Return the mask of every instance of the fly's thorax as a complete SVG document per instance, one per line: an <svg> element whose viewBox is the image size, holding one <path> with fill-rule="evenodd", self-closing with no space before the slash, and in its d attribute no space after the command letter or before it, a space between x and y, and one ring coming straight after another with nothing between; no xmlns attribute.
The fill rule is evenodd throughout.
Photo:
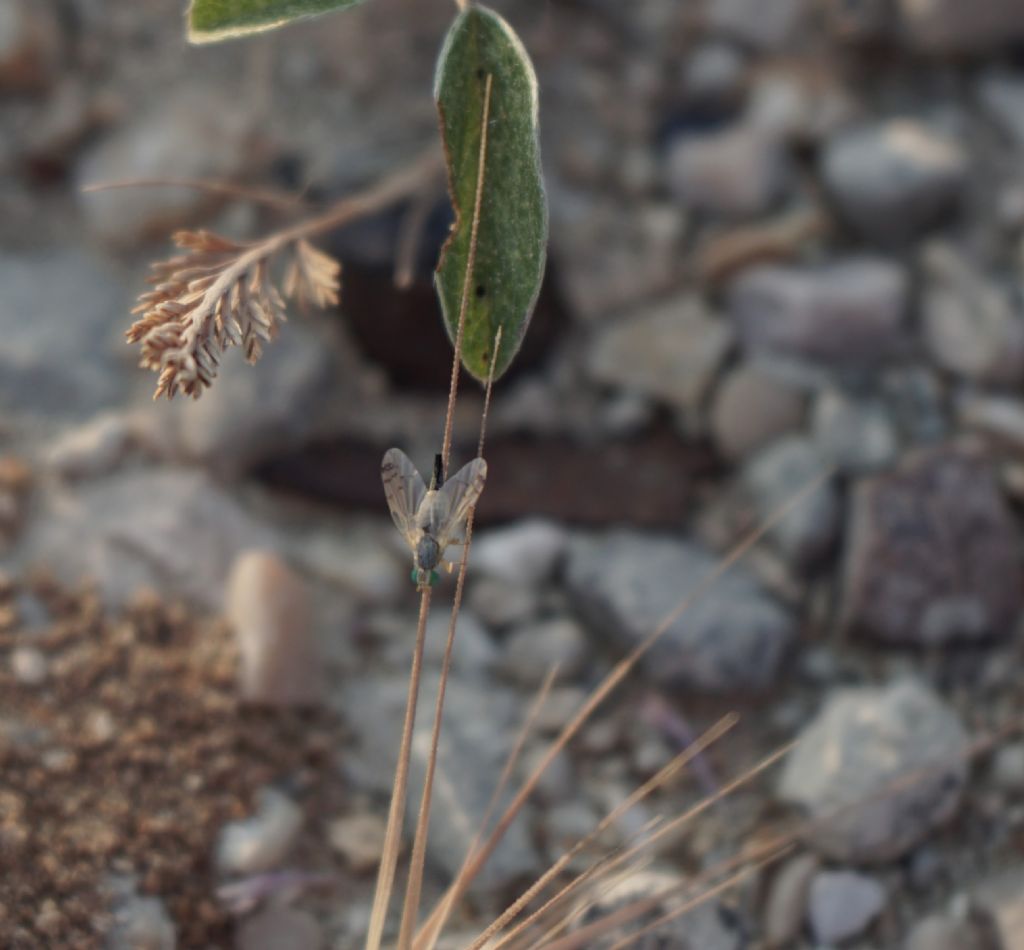
<svg viewBox="0 0 1024 950"><path fill-rule="evenodd" d="M416 519L417 525L423 532L436 538L442 534L447 518L447 513L445 504L437 491L429 490L424 498L418 510Z"/></svg>

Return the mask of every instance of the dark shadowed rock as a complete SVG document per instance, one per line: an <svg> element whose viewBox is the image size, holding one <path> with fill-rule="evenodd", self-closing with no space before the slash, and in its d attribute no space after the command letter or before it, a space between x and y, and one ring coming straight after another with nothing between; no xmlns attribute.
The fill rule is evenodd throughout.
<svg viewBox="0 0 1024 950"><path fill-rule="evenodd" d="M904 680L882 688L840 689L833 694L820 714L803 730L794 749L788 754L778 790L782 800L802 806L814 823L807 826L806 837L815 850L828 858L858 863L885 862L900 857L925 838L933 828L950 817L958 806L967 773L968 738L956 715L928 689L914 681Z"/></svg>
<svg viewBox="0 0 1024 950"><path fill-rule="evenodd" d="M642 661L648 677L664 685L692 685L717 692L770 685L786 648L795 634L795 620L763 591L741 565L717 580L675 621ZM717 560L700 546L660 536L617 532L601 536L579 537L571 544L566 581L581 609L593 625L627 649L636 646L690 592L714 569Z"/></svg>
<svg viewBox="0 0 1024 950"><path fill-rule="evenodd" d="M898 9L902 19L905 34L909 43L925 51L939 53L978 53L1000 48L1024 37L1024 20L1018 0L971 0L970 4L958 0L898 0Z"/></svg>
<svg viewBox="0 0 1024 950"><path fill-rule="evenodd" d="M973 639L1007 634L1024 599L1019 533L999 488L991 464L981 455L964 449L944 448L923 451L910 458L897 472L865 479L854 488L847 532L842 596L844 621L859 633L890 642L936 645L956 639Z"/></svg>

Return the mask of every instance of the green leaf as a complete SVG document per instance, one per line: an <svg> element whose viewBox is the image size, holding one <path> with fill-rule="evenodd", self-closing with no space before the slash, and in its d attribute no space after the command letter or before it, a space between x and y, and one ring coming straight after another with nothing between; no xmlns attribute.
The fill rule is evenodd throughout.
<svg viewBox="0 0 1024 950"><path fill-rule="evenodd" d="M362 0L192 0L188 14L189 40L195 43L213 42L250 33L268 30L296 19L320 14L336 9L352 6Z"/></svg>
<svg viewBox="0 0 1024 950"><path fill-rule="evenodd" d="M547 210L539 159L537 83L529 57L513 30L499 15L483 7L473 6L459 15L451 27L439 58L435 89L448 165L449 188L457 217L437 269L436 286L449 336L456 340L464 291L467 287L462 357L466 370L483 382L489 376L497 330L502 330L494 371L495 379L507 370L524 337L543 278L547 239ZM471 252L477 185L482 173L483 181L474 261ZM485 149L481 150L485 104L488 116Z"/></svg>

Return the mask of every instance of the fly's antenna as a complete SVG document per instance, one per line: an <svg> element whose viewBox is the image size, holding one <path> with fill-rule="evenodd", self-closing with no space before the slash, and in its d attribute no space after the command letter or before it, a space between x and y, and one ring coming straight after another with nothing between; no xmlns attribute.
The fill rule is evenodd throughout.
<svg viewBox="0 0 1024 950"><path fill-rule="evenodd" d="M431 491L439 489L444 479L444 474L443 457L441 453L435 454L433 473L430 486Z"/></svg>

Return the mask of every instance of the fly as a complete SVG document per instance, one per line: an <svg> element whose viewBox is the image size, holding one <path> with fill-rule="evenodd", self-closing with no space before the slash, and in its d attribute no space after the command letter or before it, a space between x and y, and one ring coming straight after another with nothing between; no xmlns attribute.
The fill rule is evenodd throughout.
<svg viewBox="0 0 1024 950"><path fill-rule="evenodd" d="M413 553L413 578L420 592L433 585L438 579L436 568L440 563L447 547L459 537L471 508L475 506L483 490L487 472L486 461L481 458L474 459L442 483L443 469L440 454L435 459L434 470L429 489L411 461L400 449L392 448L384 456L381 469L384 491L392 518Z"/></svg>

